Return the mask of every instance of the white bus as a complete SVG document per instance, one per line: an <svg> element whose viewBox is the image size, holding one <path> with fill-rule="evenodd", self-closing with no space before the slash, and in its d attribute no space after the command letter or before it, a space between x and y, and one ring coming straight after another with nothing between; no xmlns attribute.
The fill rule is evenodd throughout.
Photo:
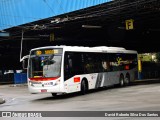
<svg viewBox="0 0 160 120"><path fill-rule="evenodd" d="M125 48L117 47L107 47L103 46L97 47L90 47L68 46L50 46L46 47L42 47L36 48L31 50L29 55L27 72L28 80L28 86L30 93L50 93L54 96L58 94L78 92L79 91L84 95L88 90L92 89L96 89L101 87L105 87L109 86L116 85L124 86L137 79L137 51L131 50L126 50Z"/></svg>

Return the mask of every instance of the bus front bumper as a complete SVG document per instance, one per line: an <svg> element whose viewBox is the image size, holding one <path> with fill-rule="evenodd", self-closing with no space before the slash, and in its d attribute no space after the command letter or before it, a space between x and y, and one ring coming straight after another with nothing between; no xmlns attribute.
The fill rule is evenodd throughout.
<svg viewBox="0 0 160 120"><path fill-rule="evenodd" d="M57 86L49 87L38 87L28 86L29 92L32 93L63 93L63 91L60 91L58 84Z"/></svg>

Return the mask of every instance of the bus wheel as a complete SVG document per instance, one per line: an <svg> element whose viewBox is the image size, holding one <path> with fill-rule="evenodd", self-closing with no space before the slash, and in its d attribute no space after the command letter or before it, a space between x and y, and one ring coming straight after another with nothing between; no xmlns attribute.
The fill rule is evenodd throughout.
<svg viewBox="0 0 160 120"><path fill-rule="evenodd" d="M125 78L125 84L126 86L130 84L130 76L127 74Z"/></svg>
<svg viewBox="0 0 160 120"><path fill-rule="evenodd" d="M53 97L56 97L57 95L57 93L51 93Z"/></svg>
<svg viewBox="0 0 160 120"><path fill-rule="evenodd" d="M82 80L81 85L81 93L82 95L86 94L88 89L87 84L85 80Z"/></svg>
<svg viewBox="0 0 160 120"><path fill-rule="evenodd" d="M123 87L124 85L124 79L123 75L120 75L120 87Z"/></svg>

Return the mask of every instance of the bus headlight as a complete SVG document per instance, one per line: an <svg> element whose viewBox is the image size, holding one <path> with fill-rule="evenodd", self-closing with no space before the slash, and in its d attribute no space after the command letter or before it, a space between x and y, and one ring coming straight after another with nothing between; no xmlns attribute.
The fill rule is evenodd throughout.
<svg viewBox="0 0 160 120"><path fill-rule="evenodd" d="M30 81L29 80L29 85L34 87L33 83Z"/></svg>
<svg viewBox="0 0 160 120"><path fill-rule="evenodd" d="M43 84L40 82L29 81L29 85L35 87L34 85L39 84Z"/></svg>
<svg viewBox="0 0 160 120"><path fill-rule="evenodd" d="M60 80L58 80L55 82L55 86L59 84L60 82Z"/></svg>

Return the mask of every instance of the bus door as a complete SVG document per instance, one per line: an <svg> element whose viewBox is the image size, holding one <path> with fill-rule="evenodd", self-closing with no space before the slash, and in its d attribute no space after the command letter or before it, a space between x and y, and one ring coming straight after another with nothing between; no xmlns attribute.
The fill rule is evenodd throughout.
<svg viewBox="0 0 160 120"><path fill-rule="evenodd" d="M110 73L111 69L110 62L109 63L108 58L107 58L103 60L102 61L103 76L103 79L101 79L105 82L103 82L103 86L108 86L112 85L112 83L110 79L111 76L110 75L111 71Z"/></svg>
<svg viewBox="0 0 160 120"><path fill-rule="evenodd" d="M111 82L109 80L110 64L108 57L108 54L106 53L101 54L101 53L97 55L98 57L96 58L99 58L97 62L98 62L100 67L99 68L101 69L99 69L97 78L96 83L96 88L100 87L107 86L111 85Z"/></svg>

